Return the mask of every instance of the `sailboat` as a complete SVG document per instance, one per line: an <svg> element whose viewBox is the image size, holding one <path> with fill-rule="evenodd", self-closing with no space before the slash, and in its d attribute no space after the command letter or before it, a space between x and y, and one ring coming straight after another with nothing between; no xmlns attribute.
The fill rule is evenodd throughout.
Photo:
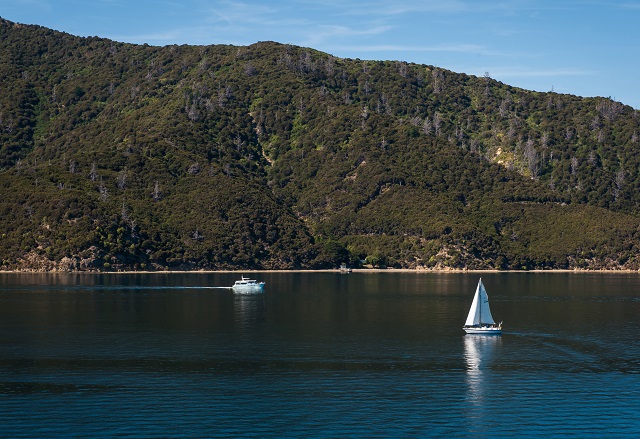
<svg viewBox="0 0 640 439"><path fill-rule="evenodd" d="M463 328L467 334L474 334L497 335L501 334L502 323L496 324L491 314L487 293L481 279L480 279L477 286L470 310Z"/></svg>

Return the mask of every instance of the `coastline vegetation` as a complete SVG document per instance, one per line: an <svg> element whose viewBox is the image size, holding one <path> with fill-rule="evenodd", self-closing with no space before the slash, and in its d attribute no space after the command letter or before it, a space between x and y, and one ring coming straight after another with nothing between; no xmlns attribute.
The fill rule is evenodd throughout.
<svg viewBox="0 0 640 439"><path fill-rule="evenodd" d="M40 27L23 25L0 19L0 197L0 267L4 270L114 271L143 270L324 269L341 265L417 269L640 269L640 118L637 110L610 99L526 91L493 80L405 62L344 59L310 49L264 41L244 48L225 45L156 47L120 43L96 37L82 38Z"/></svg>

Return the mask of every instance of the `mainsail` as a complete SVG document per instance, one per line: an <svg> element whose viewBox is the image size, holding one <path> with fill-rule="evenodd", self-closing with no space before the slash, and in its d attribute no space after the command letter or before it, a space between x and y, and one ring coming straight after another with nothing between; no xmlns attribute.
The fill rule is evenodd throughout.
<svg viewBox="0 0 640 439"><path fill-rule="evenodd" d="M488 296L480 278L468 316L464 326L491 325L495 324L489 306Z"/></svg>

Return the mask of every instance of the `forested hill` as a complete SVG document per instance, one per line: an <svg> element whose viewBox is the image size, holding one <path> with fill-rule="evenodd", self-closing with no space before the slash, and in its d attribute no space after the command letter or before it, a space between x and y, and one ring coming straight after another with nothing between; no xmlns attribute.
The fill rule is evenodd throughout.
<svg viewBox="0 0 640 439"><path fill-rule="evenodd" d="M310 49L264 41L244 48L224 45L159 47L125 44L99 38L81 38L36 26L21 25L0 19L0 261L2 269L72 270L279 269L334 267L342 263L395 267L499 269L570 268L640 268L639 112L614 100L521 90L485 77L468 76L432 66L399 62L344 59Z"/></svg>

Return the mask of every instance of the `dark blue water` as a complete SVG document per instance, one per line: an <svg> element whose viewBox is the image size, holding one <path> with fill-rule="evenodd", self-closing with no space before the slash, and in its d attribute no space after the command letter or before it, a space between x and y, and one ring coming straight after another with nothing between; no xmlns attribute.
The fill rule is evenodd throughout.
<svg viewBox="0 0 640 439"><path fill-rule="evenodd" d="M640 274L504 273L482 274L495 318L505 322L502 337L465 336L462 329L479 274L379 273L259 273L251 276L267 282L264 295L234 295L230 290L211 287L231 285L240 274L197 274L81 275L0 274L0 437L14 438L81 437L457 437L471 435L482 437L638 437L640 433L640 344L636 339L640 324Z"/></svg>

